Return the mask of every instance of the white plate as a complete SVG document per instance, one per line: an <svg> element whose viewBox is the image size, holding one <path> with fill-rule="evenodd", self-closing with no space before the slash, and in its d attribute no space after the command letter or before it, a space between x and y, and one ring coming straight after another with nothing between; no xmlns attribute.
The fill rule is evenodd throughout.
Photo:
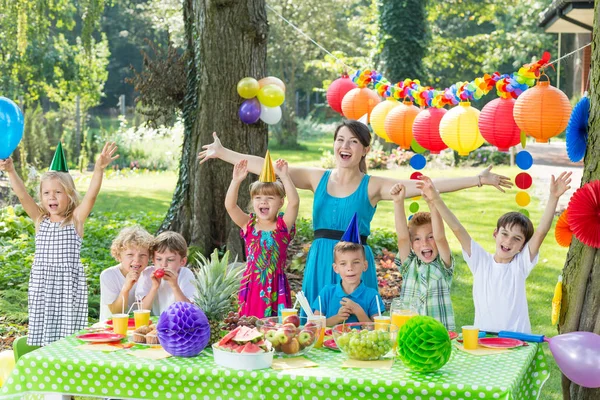
<svg viewBox="0 0 600 400"><path fill-rule="evenodd" d="M152 344L142 343L136 342L134 341L132 336L128 336L127 338L129 342L134 344L137 345L146 346L153 347L151 346L158 347L163 347L159 344Z"/></svg>

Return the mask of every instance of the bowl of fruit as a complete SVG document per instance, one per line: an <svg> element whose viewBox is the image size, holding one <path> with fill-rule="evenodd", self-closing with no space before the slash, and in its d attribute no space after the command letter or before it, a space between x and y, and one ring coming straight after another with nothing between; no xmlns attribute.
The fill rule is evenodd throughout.
<svg viewBox="0 0 600 400"><path fill-rule="evenodd" d="M306 317L299 317L294 315L287 317L281 324L278 317L265 318L258 320L256 324L259 331L264 334L265 339L270 342L274 349L276 355L283 356L299 356L308 353L315 343L318 337L320 327L313 322L309 322Z"/></svg>
<svg viewBox="0 0 600 400"><path fill-rule="evenodd" d="M398 326L391 324L365 322L367 323L349 323L337 325L332 328L332 335L338 348L351 359L362 360L377 360L383 357L392 350L394 342L396 341L398 330Z"/></svg>

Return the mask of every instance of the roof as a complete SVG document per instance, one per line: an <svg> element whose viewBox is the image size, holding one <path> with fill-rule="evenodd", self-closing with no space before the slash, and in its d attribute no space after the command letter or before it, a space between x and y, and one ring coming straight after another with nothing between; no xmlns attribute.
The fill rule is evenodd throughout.
<svg viewBox="0 0 600 400"><path fill-rule="evenodd" d="M540 14L541 20L539 26L544 28L545 32L552 33L591 33L593 29L594 5L594 0L554 0L546 10Z"/></svg>

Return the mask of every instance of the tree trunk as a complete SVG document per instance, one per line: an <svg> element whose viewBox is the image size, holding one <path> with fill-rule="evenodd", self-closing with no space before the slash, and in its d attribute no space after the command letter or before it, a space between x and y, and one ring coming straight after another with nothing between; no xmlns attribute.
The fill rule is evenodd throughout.
<svg viewBox="0 0 600 400"><path fill-rule="evenodd" d="M600 253L594 248L586 246L573 237L563 272L563 296L559 329L559 334L576 331L589 331L600 335L600 269ZM590 99L591 103L589 125L589 133L582 180L582 185L587 182L600 179L600 73L600 42L600 36L598 30L598 2L596 2L592 51L592 66L597 66L591 71ZM600 389L584 388L571 382L563 374L563 399L592 400L600 399Z"/></svg>
<svg viewBox="0 0 600 400"><path fill-rule="evenodd" d="M224 206L224 199L232 174L232 166L221 161L212 160L199 166L196 157L202 145L213 142L212 132L217 131L224 146L242 153L264 156L268 139L266 125L261 122L251 125L243 124L238 117L238 108L242 101L236 90L237 81L247 76L260 78L265 75L268 26L264 0L184 0L184 19L189 60L187 67L187 85L183 111L185 130L179 177L170 209L160 230L172 230L182 233L190 245L205 253L224 245L242 260L244 253L238 227L229 218ZM249 202L248 180L240 188L239 204L244 209Z"/></svg>

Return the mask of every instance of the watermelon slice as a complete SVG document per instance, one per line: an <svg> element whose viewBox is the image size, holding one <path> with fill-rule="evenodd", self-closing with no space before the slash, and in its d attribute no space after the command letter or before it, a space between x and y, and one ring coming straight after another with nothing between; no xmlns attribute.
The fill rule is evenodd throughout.
<svg viewBox="0 0 600 400"><path fill-rule="evenodd" d="M247 342L249 343L246 343L241 352L242 353L256 353L263 352L263 351L260 347L255 344L251 342Z"/></svg>
<svg viewBox="0 0 600 400"><path fill-rule="evenodd" d="M242 327L243 326L238 326L223 337L218 343L219 346L222 346L227 343L234 337L235 337Z"/></svg>
<svg viewBox="0 0 600 400"><path fill-rule="evenodd" d="M238 343L243 344L250 342L256 342L263 339L263 334L259 332L256 328L249 328L245 326L240 326L238 330L232 340Z"/></svg>

